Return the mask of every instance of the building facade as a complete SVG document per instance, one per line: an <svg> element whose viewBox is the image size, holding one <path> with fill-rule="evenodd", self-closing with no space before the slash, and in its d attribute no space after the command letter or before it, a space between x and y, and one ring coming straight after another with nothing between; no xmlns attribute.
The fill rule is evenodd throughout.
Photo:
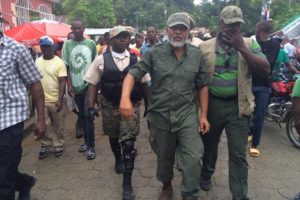
<svg viewBox="0 0 300 200"><path fill-rule="evenodd" d="M60 1L58 0L0 0L0 11L2 15L2 17L10 24L2 23L0 28L3 30L7 30L15 26L22 24L27 23L31 21L38 20L42 19L55 20L55 16L52 12L52 3L56 3Z"/></svg>

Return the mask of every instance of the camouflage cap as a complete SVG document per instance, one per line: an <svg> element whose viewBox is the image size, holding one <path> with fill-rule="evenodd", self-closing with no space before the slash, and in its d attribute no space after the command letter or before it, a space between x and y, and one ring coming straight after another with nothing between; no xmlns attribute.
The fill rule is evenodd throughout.
<svg viewBox="0 0 300 200"><path fill-rule="evenodd" d="M184 13L175 13L171 15L170 15L167 21L167 25L168 27L172 27L176 25L180 25L179 24L186 26L189 30L190 26L190 20L188 15Z"/></svg>
<svg viewBox="0 0 300 200"><path fill-rule="evenodd" d="M110 38L114 38L115 37L121 33L124 32L128 34L129 35L130 35L127 29L123 26L119 26L121 25L113 27L110 31Z"/></svg>
<svg viewBox="0 0 300 200"><path fill-rule="evenodd" d="M227 7L223 8L220 14L220 19L226 24L231 24L237 22L245 23L243 19L243 15L241 9L239 7L235 6L225 6Z"/></svg>
<svg viewBox="0 0 300 200"><path fill-rule="evenodd" d="M187 15L189 19L190 23L190 29L193 29L195 26L195 22L191 15L189 13L185 12L180 12L183 14Z"/></svg>

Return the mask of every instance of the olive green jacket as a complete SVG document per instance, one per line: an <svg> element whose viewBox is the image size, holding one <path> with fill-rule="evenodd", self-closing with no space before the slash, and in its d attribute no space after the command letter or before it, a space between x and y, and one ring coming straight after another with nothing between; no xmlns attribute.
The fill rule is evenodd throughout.
<svg viewBox="0 0 300 200"><path fill-rule="evenodd" d="M238 98L239 114L240 116L245 115L249 115L253 112L255 104L254 103L254 96L252 92L252 75L251 71L248 66L246 61L243 57L239 51L238 54ZM202 51L206 61L206 63L208 67L209 81L211 82L214 74L215 68L215 61L216 55L215 51L216 45L216 38L214 38L209 40L205 41L200 44L200 48ZM246 45L250 50L252 44L252 40L249 38L243 38Z"/></svg>

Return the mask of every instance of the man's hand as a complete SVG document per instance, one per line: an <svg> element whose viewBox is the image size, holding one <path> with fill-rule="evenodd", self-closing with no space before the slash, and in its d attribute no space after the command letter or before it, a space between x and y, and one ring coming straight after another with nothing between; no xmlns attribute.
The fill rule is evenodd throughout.
<svg viewBox="0 0 300 200"><path fill-rule="evenodd" d="M222 35L223 36L223 40L228 44L234 48L238 51L242 50L243 49L247 48L244 42L242 37L241 36L238 32L234 32L229 30L228 31L224 31Z"/></svg>
<svg viewBox="0 0 300 200"><path fill-rule="evenodd" d="M130 100L130 99L125 98L121 98L119 109L121 116L127 119L134 117L135 115L133 106Z"/></svg>
<svg viewBox="0 0 300 200"><path fill-rule="evenodd" d="M34 135L36 140L38 140L42 138L45 134L46 130L46 127L45 120L37 120L34 125Z"/></svg>
<svg viewBox="0 0 300 200"><path fill-rule="evenodd" d="M200 131L201 134L205 134L209 132L208 131L210 130L210 124L207 119L206 117L200 117L199 121Z"/></svg>
<svg viewBox="0 0 300 200"><path fill-rule="evenodd" d="M62 110L62 101L58 100L55 104L56 108L56 111L59 112Z"/></svg>
<svg viewBox="0 0 300 200"><path fill-rule="evenodd" d="M88 107L88 120L92 122L94 121L94 117L97 116L98 118L99 115L97 111L94 107L90 107L89 109Z"/></svg>
<svg viewBox="0 0 300 200"><path fill-rule="evenodd" d="M74 88L71 84L69 85L68 85L67 89L68 87L68 92L69 96L74 97L76 93L75 94L75 89Z"/></svg>

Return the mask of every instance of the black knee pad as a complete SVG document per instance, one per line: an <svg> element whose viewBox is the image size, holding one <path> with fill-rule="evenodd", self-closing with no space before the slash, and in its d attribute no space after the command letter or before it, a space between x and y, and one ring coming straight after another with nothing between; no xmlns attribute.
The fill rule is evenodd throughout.
<svg viewBox="0 0 300 200"><path fill-rule="evenodd" d="M112 150L113 152L117 151L121 151L121 146L118 140L118 138L109 138L109 142Z"/></svg>
<svg viewBox="0 0 300 200"><path fill-rule="evenodd" d="M124 170L127 170L132 171L134 167L135 152L134 151L134 139L129 139L124 141L120 144L122 144L123 154Z"/></svg>

